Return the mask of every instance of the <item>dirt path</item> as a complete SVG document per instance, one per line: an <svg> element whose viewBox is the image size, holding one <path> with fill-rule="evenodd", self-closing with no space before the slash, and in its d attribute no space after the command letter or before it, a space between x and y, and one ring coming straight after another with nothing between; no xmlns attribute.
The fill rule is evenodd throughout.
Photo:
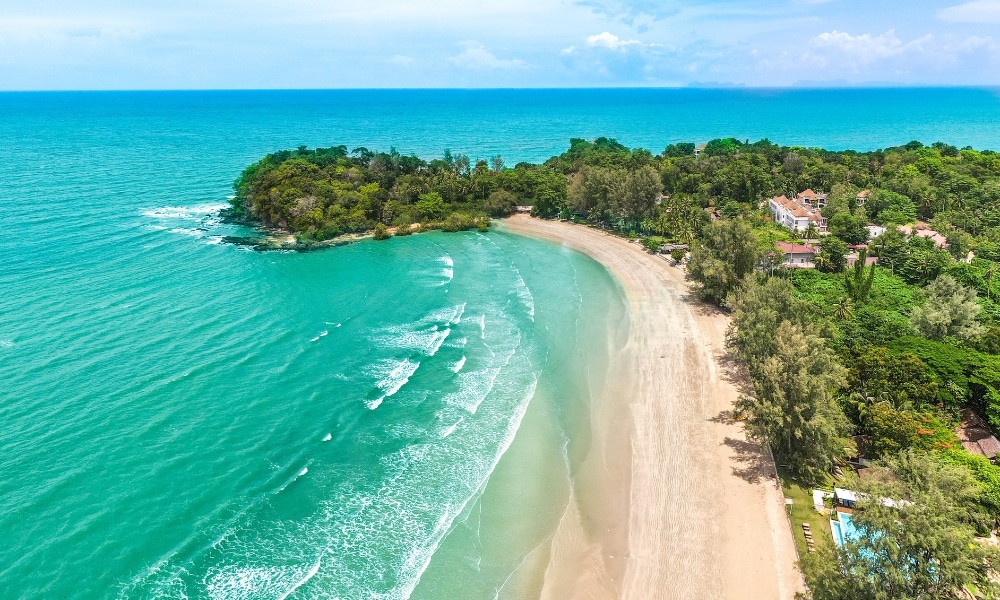
<svg viewBox="0 0 1000 600"><path fill-rule="evenodd" d="M724 344L727 316L693 299L681 270L623 240L586 227L515 216L502 222L505 231L552 240L586 253L609 269L625 288L629 303L630 330L627 345L621 349L615 390L604 413L618 418L596 418L593 468L605 473L589 478L614 484L625 480L628 487L627 523L609 525L592 502L576 502L555 537L542 598L710 599L776 600L792 598L803 587L795 563L794 543L784 513L783 496L775 483L772 469L757 447L746 442L741 427L726 417L739 393L726 367ZM624 453L613 441L628 429ZM577 497L595 493L594 487L577 491ZM607 506L608 514L624 514ZM627 420L619 416L627 405Z"/></svg>

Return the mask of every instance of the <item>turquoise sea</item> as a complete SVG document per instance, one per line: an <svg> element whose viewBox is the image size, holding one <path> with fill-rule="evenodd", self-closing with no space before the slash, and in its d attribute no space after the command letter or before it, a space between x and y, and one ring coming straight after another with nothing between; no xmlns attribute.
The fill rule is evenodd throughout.
<svg viewBox="0 0 1000 600"><path fill-rule="evenodd" d="M476 158L502 154L509 164L559 153L572 137L607 136L658 151L668 143L728 136L833 148L871 149L916 140L999 149L1000 92L975 89L863 90L637 90L0 93L0 538L0 598L422 598L530 598L545 566L538 556L565 507L575 469L588 449L589 410L629 322L622 291L600 265L570 250L502 232L422 235L306 253L258 253L219 242L234 230L216 217L242 167L273 149L338 144L437 156L447 148Z"/></svg>

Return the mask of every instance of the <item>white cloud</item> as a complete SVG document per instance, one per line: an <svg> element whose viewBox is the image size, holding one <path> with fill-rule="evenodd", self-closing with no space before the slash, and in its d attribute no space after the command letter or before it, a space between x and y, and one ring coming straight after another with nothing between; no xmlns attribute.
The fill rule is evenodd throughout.
<svg viewBox="0 0 1000 600"><path fill-rule="evenodd" d="M462 68L478 70L514 70L523 69L528 66L525 61L518 59L499 59L483 45L477 42L465 42L466 49L461 53L448 59L452 63Z"/></svg>
<svg viewBox="0 0 1000 600"><path fill-rule="evenodd" d="M587 37L587 44L592 47L602 47L614 50L623 50L630 46L642 44L637 40L623 40L615 35L605 31L599 34L594 35Z"/></svg>
<svg viewBox="0 0 1000 600"><path fill-rule="evenodd" d="M1000 0L975 0L940 10L937 14L938 18L947 22L958 23L989 24L1000 24Z"/></svg>
<svg viewBox="0 0 1000 600"><path fill-rule="evenodd" d="M890 29L884 33L876 36L871 34L854 35L836 30L818 35L814 40L814 47L829 49L848 55L860 62L865 63L898 55L911 51L922 50L922 46L934 38L929 34L906 43L902 42L896 35L894 30Z"/></svg>

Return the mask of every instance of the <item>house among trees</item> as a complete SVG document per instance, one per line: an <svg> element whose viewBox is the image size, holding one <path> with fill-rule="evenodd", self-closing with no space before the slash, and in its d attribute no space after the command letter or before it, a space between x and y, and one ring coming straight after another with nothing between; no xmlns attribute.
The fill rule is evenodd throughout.
<svg viewBox="0 0 1000 600"><path fill-rule="evenodd" d="M908 237L916 236L928 239L934 242L935 247L944 249L948 249L949 245L945 236L927 226L925 223L917 222L915 226L902 225L898 226L898 230Z"/></svg>
<svg viewBox="0 0 1000 600"><path fill-rule="evenodd" d="M856 197L856 203L857 207L863 207L871 195L871 191L866 189L858 193Z"/></svg>
<svg viewBox="0 0 1000 600"><path fill-rule="evenodd" d="M784 254L783 262L784 266L796 268L814 268L815 264L814 260L818 250L814 247L806 244L793 244L785 242L776 242L775 247Z"/></svg>
<svg viewBox="0 0 1000 600"><path fill-rule="evenodd" d="M820 209L826 206L827 195L808 189L789 199L783 195L772 198L769 202L769 209L775 222L781 225L797 231L806 231L812 225L817 232L827 232L827 219L821 215Z"/></svg>
<svg viewBox="0 0 1000 600"><path fill-rule="evenodd" d="M702 143L702 144L697 145L694 150L694 156L697 157L701 155L705 150L707 148L707 144L706 143Z"/></svg>

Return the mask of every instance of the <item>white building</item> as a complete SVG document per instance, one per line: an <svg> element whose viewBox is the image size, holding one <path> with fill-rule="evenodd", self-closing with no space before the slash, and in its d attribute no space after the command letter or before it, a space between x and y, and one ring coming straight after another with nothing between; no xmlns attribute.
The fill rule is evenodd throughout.
<svg viewBox="0 0 1000 600"><path fill-rule="evenodd" d="M827 196L809 189L800 193L793 199L781 196L770 199L769 208L775 222L786 227L799 231L806 231L811 223L818 232L825 232L827 228L827 219L823 217L819 210L826 205Z"/></svg>

